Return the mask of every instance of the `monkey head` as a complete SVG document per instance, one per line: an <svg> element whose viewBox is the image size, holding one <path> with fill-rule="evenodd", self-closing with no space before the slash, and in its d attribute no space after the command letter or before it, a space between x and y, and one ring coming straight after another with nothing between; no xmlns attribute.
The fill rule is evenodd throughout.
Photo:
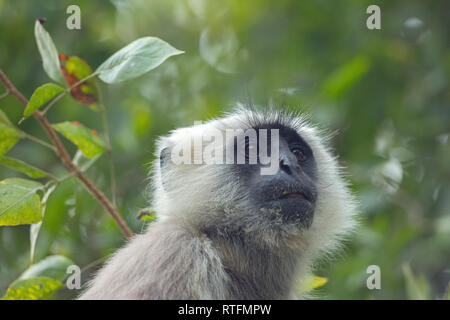
<svg viewBox="0 0 450 320"><path fill-rule="evenodd" d="M314 247L316 243L325 242L332 246L336 237L346 233L353 227L354 202L343 179L336 161L325 142L326 138L299 113L283 110L258 111L241 108L222 118L173 131L170 135L159 140L153 178L154 194L154 209L164 219L176 219L192 226L192 230L228 234L251 234L251 240L271 244L286 240Z"/></svg>

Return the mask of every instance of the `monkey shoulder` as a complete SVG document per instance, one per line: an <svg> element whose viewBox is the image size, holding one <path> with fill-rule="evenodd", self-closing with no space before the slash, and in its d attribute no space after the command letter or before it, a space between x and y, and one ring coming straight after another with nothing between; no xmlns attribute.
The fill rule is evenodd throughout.
<svg viewBox="0 0 450 320"><path fill-rule="evenodd" d="M218 299L223 298L226 278L219 256L206 236L192 232L187 228L164 222L156 222L150 226L144 234L134 236L125 247L121 248L112 256L90 284L88 290L79 298L86 299Z"/></svg>

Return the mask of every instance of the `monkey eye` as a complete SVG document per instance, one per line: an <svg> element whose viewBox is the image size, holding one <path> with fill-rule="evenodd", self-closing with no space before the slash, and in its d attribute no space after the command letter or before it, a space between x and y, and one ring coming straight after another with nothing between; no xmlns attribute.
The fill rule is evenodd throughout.
<svg viewBox="0 0 450 320"><path fill-rule="evenodd" d="M302 149L298 148L299 147L295 147L291 149L291 151L296 157L299 162L302 162L306 160L306 156Z"/></svg>

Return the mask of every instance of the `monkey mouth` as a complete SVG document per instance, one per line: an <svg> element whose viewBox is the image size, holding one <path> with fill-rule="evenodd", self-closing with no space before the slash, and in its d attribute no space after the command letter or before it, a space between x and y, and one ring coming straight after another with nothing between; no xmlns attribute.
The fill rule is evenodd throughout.
<svg viewBox="0 0 450 320"><path fill-rule="evenodd" d="M299 193L288 193L290 194L286 194L280 197L280 199L293 198L306 199L306 198L303 194Z"/></svg>
<svg viewBox="0 0 450 320"><path fill-rule="evenodd" d="M288 199L294 199L305 200L311 203L311 199L304 193L300 192L293 192L289 193L283 193L281 197L279 197L279 200Z"/></svg>

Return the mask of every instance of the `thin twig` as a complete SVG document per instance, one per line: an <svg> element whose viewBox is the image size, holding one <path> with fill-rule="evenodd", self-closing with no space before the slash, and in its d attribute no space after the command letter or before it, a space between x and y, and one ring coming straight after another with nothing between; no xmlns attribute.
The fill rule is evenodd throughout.
<svg viewBox="0 0 450 320"><path fill-rule="evenodd" d="M101 154L99 154L94 157L90 159L89 160L89 161L82 166L80 167L80 171L85 172L100 158ZM76 173L75 172L71 172L66 175L62 177L57 179L58 183L60 183L76 175Z"/></svg>
<svg viewBox="0 0 450 320"><path fill-rule="evenodd" d="M0 95L0 99L7 97L9 94L10 96L10 93L8 89L7 88L6 92Z"/></svg>
<svg viewBox="0 0 450 320"><path fill-rule="evenodd" d="M120 215L117 209L103 193L102 191L98 189L95 185L72 161L69 154L49 122L45 116L39 111L37 111L32 114L41 124L55 147L55 152L67 169L75 175L82 183L85 187L99 202L109 213L115 221L122 232L128 238L132 236L133 234L130 228ZM0 79L13 96L14 95L25 107L28 103L28 100L17 89L0 68Z"/></svg>
<svg viewBox="0 0 450 320"><path fill-rule="evenodd" d="M99 265L100 264L104 263L108 258L108 256L106 256L95 260L92 262L88 264L81 269L82 274L83 273L91 268Z"/></svg>
<svg viewBox="0 0 450 320"><path fill-rule="evenodd" d="M42 145L56 152L56 148L52 145L38 138L28 134L29 133L24 133L26 138Z"/></svg>

